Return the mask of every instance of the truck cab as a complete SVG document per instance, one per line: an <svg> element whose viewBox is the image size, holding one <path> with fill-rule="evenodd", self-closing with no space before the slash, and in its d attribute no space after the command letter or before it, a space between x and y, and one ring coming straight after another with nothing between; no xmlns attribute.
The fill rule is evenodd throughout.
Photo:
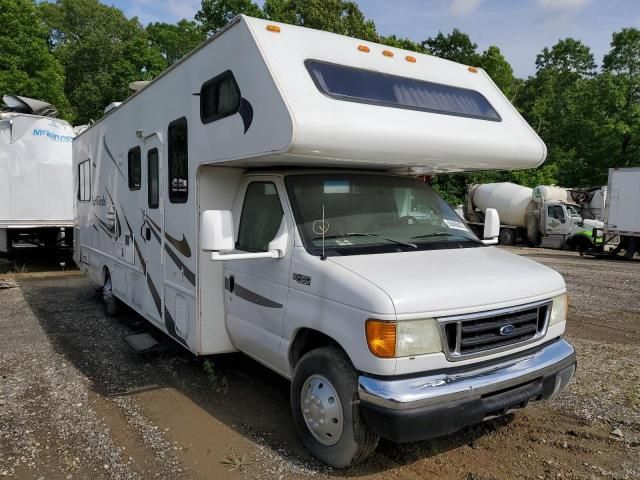
<svg viewBox="0 0 640 480"><path fill-rule="evenodd" d="M317 457L336 467L348 466L372 452L379 437L402 442L436 437L558 394L568 383L575 369L575 350L563 339L567 304L563 277L547 267L486 244L467 228L461 218L426 184L413 178L372 171L297 169L288 170L249 171L242 176L232 211L204 211L201 226L201 248L211 252L212 265L224 260L226 328L235 347L292 380L291 407L296 424L306 446Z"/></svg>
<svg viewBox="0 0 640 480"><path fill-rule="evenodd" d="M602 222L592 220L584 220L580 214L577 205L559 201L546 201L542 209L544 232L541 243L542 246L554 248L574 248L580 250L585 250L593 245L599 240L593 237L593 228L600 226L601 229Z"/></svg>

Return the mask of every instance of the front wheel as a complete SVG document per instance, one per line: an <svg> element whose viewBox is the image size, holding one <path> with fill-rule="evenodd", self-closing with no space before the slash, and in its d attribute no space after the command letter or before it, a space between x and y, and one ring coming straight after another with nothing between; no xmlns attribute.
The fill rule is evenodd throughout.
<svg viewBox="0 0 640 480"><path fill-rule="evenodd" d="M105 274L104 284L102 290L102 295L104 303L105 312L108 316L113 317L118 316L121 310L120 306L120 302L115 296L113 292L113 286L110 274L108 271Z"/></svg>
<svg viewBox="0 0 640 480"><path fill-rule="evenodd" d="M291 405L293 417L299 434L305 447L318 459L335 468L344 468L360 462L372 454L378 444L379 436L368 429L360 414L357 390L357 375L343 352L334 347L324 347L312 351L304 355L295 367L291 387Z"/></svg>

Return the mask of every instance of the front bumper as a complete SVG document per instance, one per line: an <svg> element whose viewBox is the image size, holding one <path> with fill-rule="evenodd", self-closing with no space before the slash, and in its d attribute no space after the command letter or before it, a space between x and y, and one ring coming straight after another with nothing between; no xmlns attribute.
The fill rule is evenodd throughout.
<svg viewBox="0 0 640 480"><path fill-rule="evenodd" d="M418 377L388 379L370 377L363 375L359 377L359 393L361 410L368 427L384 438L398 442L423 440L447 434L469 425L475 424L525 406L530 401L550 398L564 389L572 378L576 367L576 360L574 348L563 338L495 363L460 368Z"/></svg>

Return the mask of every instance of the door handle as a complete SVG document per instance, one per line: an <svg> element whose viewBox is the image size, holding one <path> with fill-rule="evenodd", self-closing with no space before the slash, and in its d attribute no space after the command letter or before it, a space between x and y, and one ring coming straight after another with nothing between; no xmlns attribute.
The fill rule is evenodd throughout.
<svg viewBox="0 0 640 480"><path fill-rule="evenodd" d="M229 278L229 289L230 293L232 293L234 292L235 284L235 279L233 275L232 274Z"/></svg>

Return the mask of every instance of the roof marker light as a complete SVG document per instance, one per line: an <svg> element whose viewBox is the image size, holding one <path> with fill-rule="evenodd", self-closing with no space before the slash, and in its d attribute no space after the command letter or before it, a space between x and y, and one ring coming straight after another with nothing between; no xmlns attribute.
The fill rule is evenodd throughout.
<svg viewBox="0 0 640 480"><path fill-rule="evenodd" d="M281 29L279 26L270 24L266 26L266 30L273 32L278 33L282 30Z"/></svg>
<svg viewBox="0 0 640 480"><path fill-rule="evenodd" d="M412 56L407 56L406 55L405 60L411 63L416 63L416 58Z"/></svg>
<svg viewBox="0 0 640 480"><path fill-rule="evenodd" d="M475 67L468 67L468 71L472 73L478 73L478 69Z"/></svg>
<svg viewBox="0 0 640 480"><path fill-rule="evenodd" d="M383 50L382 53L384 56L389 57L393 57L394 55L395 54L391 51L387 50Z"/></svg>
<svg viewBox="0 0 640 480"><path fill-rule="evenodd" d="M370 48L367 46L362 44L358 46L358 50L362 52L368 53L370 52Z"/></svg>

